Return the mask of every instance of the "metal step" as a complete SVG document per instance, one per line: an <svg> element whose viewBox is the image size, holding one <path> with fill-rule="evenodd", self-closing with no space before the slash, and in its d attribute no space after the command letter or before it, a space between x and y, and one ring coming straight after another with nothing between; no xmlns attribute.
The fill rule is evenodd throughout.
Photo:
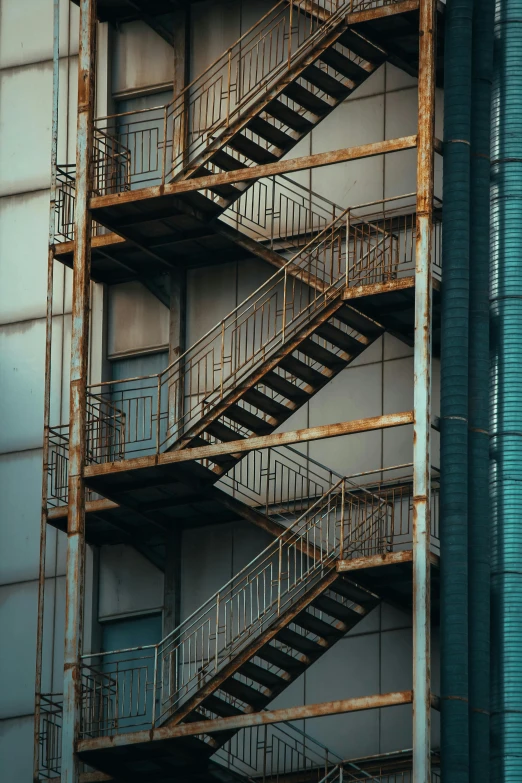
<svg viewBox="0 0 522 783"><path fill-rule="evenodd" d="M386 59L386 55L383 51L366 39L359 35L351 29L348 29L342 33L337 42L354 53L362 57L369 62L376 64L380 64Z"/></svg>
<svg viewBox="0 0 522 783"><path fill-rule="evenodd" d="M222 149L219 149L211 156L211 162L213 163L224 171L230 171L244 168L248 168L247 164L240 161ZM199 168L198 170L193 176L199 176Z"/></svg>
<svg viewBox="0 0 522 783"><path fill-rule="evenodd" d="M229 717L243 715L249 710L244 711L213 694L204 699L201 706L211 711L221 717Z"/></svg>
<svg viewBox="0 0 522 783"><path fill-rule="evenodd" d="M301 75L302 78L338 101L342 100L345 97L351 92L351 88L345 85L315 65L310 65L305 69Z"/></svg>
<svg viewBox="0 0 522 783"><path fill-rule="evenodd" d="M354 82L358 85L362 83L371 73L359 65L334 48L332 47L323 52L320 58L322 62L332 67L341 74Z"/></svg>
<svg viewBox="0 0 522 783"><path fill-rule="evenodd" d="M255 117L249 121L247 128L254 133L260 136L270 143L284 150L287 149L295 143L295 139L290 136L266 120L259 117Z"/></svg>
<svg viewBox="0 0 522 783"><path fill-rule="evenodd" d="M272 695L270 691L267 693L263 693L244 683L232 677L223 682L220 686L220 690L225 692L257 710L262 709L270 699Z"/></svg>
<svg viewBox="0 0 522 783"><path fill-rule="evenodd" d="M310 384L317 389L322 387L329 379L328 377L310 367L292 355L289 355L282 358L279 364L280 367L289 372L298 378Z"/></svg>
<svg viewBox="0 0 522 783"><path fill-rule="evenodd" d="M234 404L227 408L226 414L229 418L248 429L253 433L260 436L272 432L275 426L236 404Z"/></svg>
<svg viewBox="0 0 522 783"><path fill-rule="evenodd" d="M362 343L356 338L344 332L330 323L326 322L317 328L315 334L325 339L329 342L351 355L357 355L366 348L366 344Z"/></svg>
<svg viewBox="0 0 522 783"><path fill-rule="evenodd" d="M364 608L370 606L379 600L371 594L352 582L339 578L329 586L329 590L336 593L360 606Z"/></svg>
<svg viewBox="0 0 522 783"><path fill-rule="evenodd" d="M384 331L383 327L360 312L346 305L342 305L336 312L334 317L346 325L355 329L360 333L370 338L375 338L381 335Z"/></svg>
<svg viewBox="0 0 522 783"><path fill-rule="evenodd" d="M293 412L294 410L272 399L256 389L253 388L248 390L243 394L242 399L259 409L277 419L285 418Z"/></svg>
<svg viewBox="0 0 522 783"><path fill-rule="evenodd" d="M299 351L305 354L312 359L318 361L325 367L331 369L337 369L344 366L347 362L346 358L339 357L327 349L315 342L311 338L307 338L299 345Z"/></svg>
<svg viewBox="0 0 522 783"><path fill-rule="evenodd" d="M276 638L282 643L297 651L313 657L323 653L327 644L321 644L288 628L284 628L277 633Z"/></svg>
<svg viewBox="0 0 522 783"><path fill-rule="evenodd" d="M332 617L342 621L350 627L360 620L360 614L353 609L339 602L328 596L322 594L312 601L312 606L313 606Z"/></svg>
<svg viewBox="0 0 522 783"><path fill-rule="evenodd" d="M296 103L319 117L323 117L331 111L333 107L329 103L318 97L301 85L294 82L292 82L284 88L283 93Z"/></svg>
<svg viewBox="0 0 522 783"><path fill-rule="evenodd" d="M281 376L271 370L263 378L261 383L267 386L273 390L281 394L291 401L301 404L310 399L310 394L306 391L296 386Z"/></svg>
<svg viewBox="0 0 522 783"><path fill-rule="evenodd" d="M266 644L261 649L257 651L256 656L267 662L296 677L296 672L301 672L312 662L305 654L298 657L294 657L274 646L270 644Z"/></svg>
<svg viewBox="0 0 522 783"><path fill-rule="evenodd" d="M242 189L232 184L226 184L214 186L208 189L212 192L226 199L235 199L242 194ZM198 176L209 176L215 173L205 167L201 167L198 172Z"/></svg>
<svg viewBox="0 0 522 783"><path fill-rule="evenodd" d="M272 690L278 690L283 687L288 681L289 677L281 677L266 669L250 661L248 661L239 668L238 673L253 680L261 685L269 688Z"/></svg>
<svg viewBox="0 0 522 783"><path fill-rule="evenodd" d="M265 108L267 113L282 123L287 127L303 135L308 134L313 128L315 124L277 99L273 99Z"/></svg>
<svg viewBox="0 0 522 783"><path fill-rule="evenodd" d="M205 431L222 441L227 442L244 439L244 436L240 434L217 419L216 421L211 422L205 427Z"/></svg>
<svg viewBox="0 0 522 783"><path fill-rule="evenodd" d="M257 164L266 164L278 161L283 151L277 155L261 146L245 136L241 133L237 133L227 142L227 146L231 147L242 154L250 160Z"/></svg>
<svg viewBox="0 0 522 783"><path fill-rule="evenodd" d="M326 622L305 611L296 616L293 622L300 627L320 637L328 642L332 638L346 633L349 629L343 622L337 621L337 625L341 626L340 628Z"/></svg>

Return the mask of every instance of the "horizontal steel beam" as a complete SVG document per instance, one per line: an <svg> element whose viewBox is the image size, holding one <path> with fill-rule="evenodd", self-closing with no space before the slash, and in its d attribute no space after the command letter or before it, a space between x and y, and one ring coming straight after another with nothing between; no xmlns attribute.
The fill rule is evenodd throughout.
<svg viewBox="0 0 522 783"><path fill-rule="evenodd" d="M336 566L338 573L345 573L358 570L398 564L413 562L413 550L403 550L405 551L392 552L357 558L346 560L338 560ZM430 553L430 560L431 564L437 567L439 566L439 556L434 553Z"/></svg>
<svg viewBox="0 0 522 783"><path fill-rule="evenodd" d="M183 737L217 733L222 731L239 730L252 726L275 724L290 721L389 707L411 703L413 694L411 690L346 699L259 712L189 723L162 726L158 728L92 739L80 740L77 744L77 752L82 753L112 747L120 747L152 741L170 740Z"/></svg>
<svg viewBox="0 0 522 783"><path fill-rule="evenodd" d="M417 139L416 135L404 137L304 156L236 170L139 189L126 191L104 196L98 196L91 199L90 206L91 210L109 207L122 203L134 202L211 188L221 185L249 181L271 176L366 158L416 147Z"/></svg>
<svg viewBox="0 0 522 783"><path fill-rule="evenodd" d="M399 413L389 414L333 424L325 425L263 436L252 437L239 440L186 449L120 461L86 466L83 474L86 478L100 475L152 467L156 465L166 466L189 461L207 459L223 455L235 455L254 450L306 442L351 434L412 424L414 419L412 410Z"/></svg>

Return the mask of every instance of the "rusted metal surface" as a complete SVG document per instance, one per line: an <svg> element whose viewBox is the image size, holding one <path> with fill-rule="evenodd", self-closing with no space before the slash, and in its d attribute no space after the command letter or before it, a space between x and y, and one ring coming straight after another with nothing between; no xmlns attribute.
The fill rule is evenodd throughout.
<svg viewBox="0 0 522 783"><path fill-rule="evenodd" d="M157 465L166 465L202 459L211 459L215 456L240 453L252 450L299 443L368 431L406 425L414 422L413 410L404 412L384 415L334 424L325 425L280 433L205 446L182 449L182 450L121 461L87 465L84 469L84 477L151 467Z"/></svg>
<svg viewBox="0 0 522 783"><path fill-rule="evenodd" d="M79 664L82 651L83 602L85 557L85 488L82 475L86 452L86 390L88 365L91 217L88 205L92 173L91 167L95 86L96 13L96 0L80 0L80 34L78 64L78 107L76 165L76 240L73 275L70 396L69 489L69 508L67 540L64 669L61 783L78 783L78 761L75 751L75 742L80 730L81 684Z"/></svg>
<svg viewBox="0 0 522 783"><path fill-rule="evenodd" d="M34 738L33 759L33 780L38 780L39 770L40 740L39 742L41 703L45 594L46 544L47 540L47 505L50 410L51 384L52 312L54 256L53 252L56 199L56 177L58 141L59 95L59 0L53 0L53 78L51 136L51 175L47 269L46 332L45 355L43 442L42 488L40 526L40 536L36 649L35 694Z"/></svg>
<svg viewBox="0 0 522 783"><path fill-rule="evenodd" d="M144 188L124 191L111 195L93 197L90 202L90 208L94 210L119 204L141 201L200 190L205 190L219 185L250 181L266 177L346 162L413 148L417 145L417 136L413 135L390 140L381 141L333 151L298 157L273 163L249 167L227 172Z"/></svg>
<svg viewBox="0 0 522 783"><path fill-rule="evenodd" d="M416 783L428 783L430 779L431 689L430 594L430 497L429 492L431 453L430 445L431 427L431 329L432 273L431 257L433 214L435 75L435 49L436 21L434 0L421 0L419 28L418 133L417 156L417 221L415 291L414 392L414 405L415 417L413 447L414 474L413 525L413 774Z"/></svg>
<svg viewBox="0 0 522 783"><path fill-rule="evenodd" d="M223 731L240 729L250 726L278 723L331 715L397 706L411 703L413 696L411 689L383 694L327 702L248 714L244 715L179 725L161 727L149 732L144 731L93 739L81 740L78 744L78 751L83 752L104 747L121 747L125 745L137 744L146 741L161 741L202 734L211 734Z"/></svg>

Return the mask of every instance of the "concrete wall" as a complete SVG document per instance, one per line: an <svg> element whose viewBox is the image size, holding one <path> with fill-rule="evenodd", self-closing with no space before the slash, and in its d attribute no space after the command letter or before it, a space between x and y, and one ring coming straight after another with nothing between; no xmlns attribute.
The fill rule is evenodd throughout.
<svg viewBox="0 0 522 783"><path fill-rule="evenodd" d="M52 0L0 0L0 354L0 517L0 765L3 783L29 783L31 776L32 725L41 485L46 280L52 71ZM377 609L278 700L278 704L294 704L410 687L411 681L411 618L386 606ZM407 409L412 405L412 350L395 339L385 335L288 422L287 429ZM391 66L384 66L293 152L296 156L416 132L416 82ZM150 88L167 89L172 78L172 50L142 23L136 22L114 30L100 29L98 107L102 113L117 100ZM95 313L91 355L94 378L100 375L103 355L117 356L164 348L168 337L167 310L139 285L114 287L105 306L102 287L93 287ZM187 531L183 538L182 609L186 616L266 545L265 537L239 521L216 529ZM129 547L104 548L99 557L99 604L91 609L101 622L162 608L163 575ZM414 190L415 152L406 152L295 176L343 206ZM257 259L188 274L188 343L194 341L273 272ZM310 722L306 730L344 756L411 746L409 707ZM191 74L195 76L272 4L247 0L206 0L198 5L192 28ZM344 474L411 460L411 429L363 434L309 445L309 454ZM48 529L44 675L44 690L60 691L63 638L65 546L63 537ZM78 9L66 0L61 1L60 126L60 162L74 161ZM71 274L56 263L54 289L52 422L67 421L71 296ZM126 329L121 313L132 313L132 330ZM107 316L108 344L102 342L104 312ZM114 56L106 68L106 48L109 44ZM435 413L439 410L435 367Z"/></svg>

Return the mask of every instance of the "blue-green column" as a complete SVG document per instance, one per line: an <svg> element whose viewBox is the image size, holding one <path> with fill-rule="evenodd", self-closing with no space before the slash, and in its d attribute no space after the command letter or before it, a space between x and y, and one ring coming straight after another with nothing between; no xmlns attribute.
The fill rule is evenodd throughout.
<svg viewBox="0 0 522 783"><path fill-rule="evenodd" d="M490 489L492 529L491 600L492 663L491 724L491 780L500 783L520 783L522 779L522 4L521 0L497 0L495 14L492 118L491 217L491 268L490 301L491 336Z"/></svg>
<svg viewBox="0 0 522 783"><path fill-rule="evenodd" d="M475 0L473 14L471 125L470 218L469 361L468 507L469 515L468 539L469 547L469 737L470 779L474 783L489 783L490 679L490 523L488 474L489 468L489 268L491 87L493 64L493 31L495 0Z"/></svg>
<svg viewBox="0 0 522 783"><path fill-rule="evenodd" d="M468 693L468 364L469 308L470 200L470 156L472 25L473 0L448 0L446 8L445 39L444 134L442 276L441 367L441 749L442 776L444 783L469 783Z"/></svg>

